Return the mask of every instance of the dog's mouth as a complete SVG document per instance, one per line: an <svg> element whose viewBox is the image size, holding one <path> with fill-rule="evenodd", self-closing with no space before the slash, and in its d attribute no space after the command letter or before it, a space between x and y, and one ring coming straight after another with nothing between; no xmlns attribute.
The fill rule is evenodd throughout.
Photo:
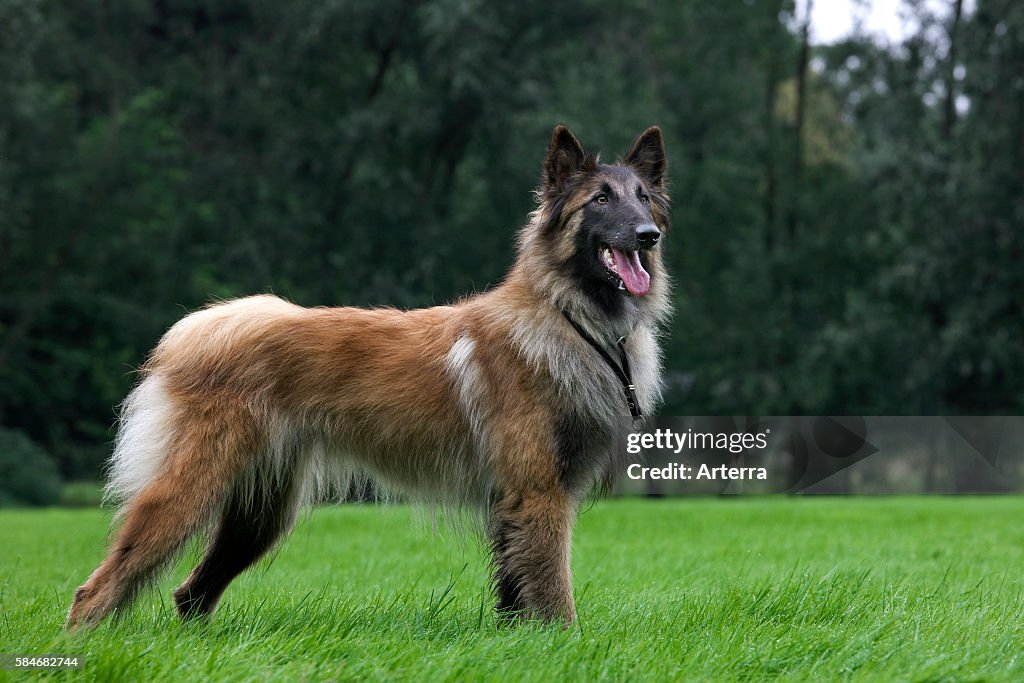
<svg viewBox="0 0 1024 683"><path fill-rule="evenodd" d="M601 244L598 253L599 259L609 273L618 280L618 289L627 291L634 296L645 296L650 288L650 276L640 263L638 250L620 250L605 244Z"/></svg>

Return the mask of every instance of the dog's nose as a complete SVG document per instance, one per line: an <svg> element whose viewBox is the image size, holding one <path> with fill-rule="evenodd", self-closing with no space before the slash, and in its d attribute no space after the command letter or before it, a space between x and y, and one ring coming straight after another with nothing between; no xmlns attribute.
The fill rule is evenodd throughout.
<svg viewBox="0 0 1024 683"><path fill-rule="evenodd" d="M649 223L641 225L636 228L636 237L640 247L645 248L653 247L658 241L660 237L660 231L654 224Z"/></svg>

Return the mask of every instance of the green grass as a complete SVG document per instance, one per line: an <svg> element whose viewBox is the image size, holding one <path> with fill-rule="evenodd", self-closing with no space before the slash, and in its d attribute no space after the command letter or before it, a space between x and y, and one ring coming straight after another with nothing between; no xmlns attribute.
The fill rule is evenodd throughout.
<svg viewBox="0 0 1024 683"><path fill-rule="evenodd" d="M173 615L168 593L189 569L184 561L124 618L85 634L66 636L61 627L73 591L101 559L109 515L95 511L7 511L0 513L0 653L79 653L87 660L84 671L0 674L15 680L44 676L96 680L338 680L399 678L421 680L897 680L901 681L1024 680L1024 498L773 498L769 499L640 501L618 500L600 502L580 516L573 560L580 628L496 628L487 589L485 557L476 543L425 530L407 507L351 506L317 510L275 557L235 581L211 622L181 625Z"/></svg>

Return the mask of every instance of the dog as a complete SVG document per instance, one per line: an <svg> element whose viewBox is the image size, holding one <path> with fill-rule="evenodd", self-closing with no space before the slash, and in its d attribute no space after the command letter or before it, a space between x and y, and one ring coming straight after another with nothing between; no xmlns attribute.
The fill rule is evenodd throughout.
<svg viewBox="0 0 1024 683"><path fill-rule="evenodd" d="M620 467L614 442L625 421L652 411L660 399L659 326L670 313L669 284L660 250L670 222L664 141L657 126L642 132L623 160L608 165L586 151L568 127L558 125L551 136L535 210L518 235L516 263L499 286L455 304L408 311L338 307L304 308L267 294L218 303L185 317L169 329L140 369L140 381L125 400L111 460L108 493L120 500L119 526L107 557L76 592L66 627L93 626L116 610L123 611L195 533L210 534L204 557L173 595L177 610L184 619L211 614L231 580L269 551L290 529L301 507L366 476L385 491L397 491L413 500L479 510L492 554L496 608L501 619L572 623L576 616L570 573L571 533L580 502Z"/></svg>

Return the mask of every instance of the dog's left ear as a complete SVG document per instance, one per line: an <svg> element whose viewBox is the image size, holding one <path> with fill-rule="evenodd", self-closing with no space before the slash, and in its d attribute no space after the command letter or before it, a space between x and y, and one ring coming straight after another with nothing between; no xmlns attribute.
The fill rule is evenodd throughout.
<svg viewBox="0 0 1024 683"><path fill-rule="evenodd" d="M659 127L655 126L649 128L638 137L625 159L626 163L634 167L640 175L655 187L662 187L667 167L667 158L662 134Z"/></svg>

